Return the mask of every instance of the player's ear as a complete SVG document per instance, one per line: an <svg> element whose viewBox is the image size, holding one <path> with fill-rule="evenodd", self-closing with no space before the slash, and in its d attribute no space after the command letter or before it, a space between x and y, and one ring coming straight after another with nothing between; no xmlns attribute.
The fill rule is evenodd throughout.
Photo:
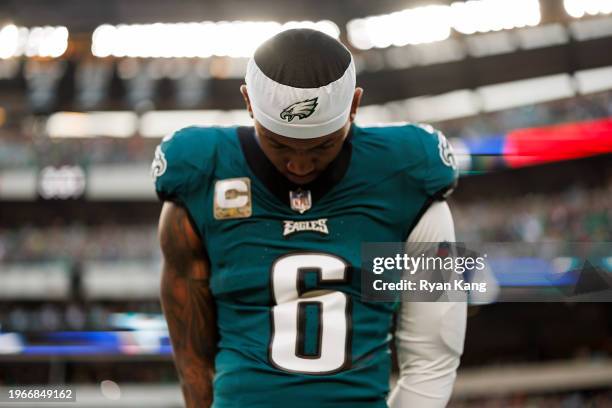
<svg viewBox="0 0 612 408"><path fill-rule="evenodd" d="M240 91L242 95L246 105L246 108L251 118L253 118L253 114L247 89L247 87L244 83L240 88Z"/></svg>
<svg viewBox="0 0 612 408"><path fill-rule="evenodd" d="M357 110L360 104L362 95L363 95L363 89L359 87L356 87L353 98L351 109L350 117L350 121L353 122L355 118Z"/></svg>

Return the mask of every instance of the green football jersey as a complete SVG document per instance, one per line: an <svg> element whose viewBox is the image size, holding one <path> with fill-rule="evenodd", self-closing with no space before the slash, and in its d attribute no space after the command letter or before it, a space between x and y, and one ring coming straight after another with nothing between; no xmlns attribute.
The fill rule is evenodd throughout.
<svg viewBox="0 0 612 408"><path fill-rule="evenodd" d="M398 303L368 302L361 299L360 254L362 242L404 242L430 202L447 195L455 184L457 173L455 160L445 137L427 126L408 125L363 128L353 125L339 155L314 182L298 188L281 175L263 153L251 127L188 127L164 140L157 149L153 167L156 190L161 199L178 202L186 208L209 256L211 268L210 287L216 303L219 340L215 364L214 408L237 407L386 407L391 363L389 347L393 314Z"/></svg>

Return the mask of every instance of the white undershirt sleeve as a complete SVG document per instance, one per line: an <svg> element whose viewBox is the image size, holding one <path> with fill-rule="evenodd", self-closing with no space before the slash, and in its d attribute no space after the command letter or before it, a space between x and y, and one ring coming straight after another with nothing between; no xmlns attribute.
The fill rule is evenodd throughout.
<svg viewBox="0 0 612 408"><path fill-rule="evenodd" d="M412 302L402 301L401 308L398 314L395 338L400 372L397 384L390 394L388 402L390 408L438 408L446 406L451 395L463 348L466 326L467 302ZM417 254L421 250L416 243L446 242L455 242L453 219L447 203L443 201L433 203L424 214L408 238L408 256L412 253ZM406 291L402 296L410 296Z"/></svg>

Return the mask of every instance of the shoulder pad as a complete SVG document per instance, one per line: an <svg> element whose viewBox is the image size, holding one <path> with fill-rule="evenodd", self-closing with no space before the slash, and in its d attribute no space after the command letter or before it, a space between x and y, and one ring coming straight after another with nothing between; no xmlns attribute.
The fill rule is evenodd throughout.
<svg viewBox="0 0 612 408"><path fill-rule="evenodd" d="M427 195L435 199L442 199L451 194L457 182L458 174L457 161L451 145L443 134L429 125L413 124L405 125L405 128L408 133L407 138L410 146L406 147L411 151L406 153L418 154L422 156L423 160L417 168L413 169L414 173L413 176L421 183Z"/></svg>
<svg viewBox="0 0 612 408"><path fill-rule="evenodd" d="M162 140L155 150L155 156L151 168L151 172L154 179L156 192L161 200L178 201L183 201L182 197L191 193L205 184L210 182L216 159L216 141L215 132L210 129L202 127L189 127L180 130Z"/></svg>

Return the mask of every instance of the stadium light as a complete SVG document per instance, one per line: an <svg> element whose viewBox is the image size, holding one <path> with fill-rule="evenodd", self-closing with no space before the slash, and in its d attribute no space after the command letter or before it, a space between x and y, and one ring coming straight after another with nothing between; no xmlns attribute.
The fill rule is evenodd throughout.
<svg viewBox="0 0 612 408"><path fill-rule="evenodd" d="M126 138L134 135L137 129L137 125L138 119L135 113L127 111L116 111L112 112L90 112L86 113L76 112L56 112L50 115L46 123L46 130L48 135L53 138L81 138L105 136L122 138Z"/></svg>
<svg viewBox="0 0 612 408"><path fill-rule="evenodd" d="M372 48L385 48L393 45L397 46L422 44L445 40L449 37L451 32L449 6L433 5L404 10L386 15L373 16L349 21L347 25L347 31L349 40L354 47L364 50Z"/></svg>
<svg viewBox="0 0 612 408"><path fill-rule="evenodd" d="M317 22L309 21L293 21L283 24L271 21L265 22L232 21L168 24L164 23L124 25L113 26L105 24L96 28L92 37L92 55L102 58L110 56L119 57L163 58L205 58L213 56L242 57L250 57L259 44L281 31L293 28L311 28L325 33L335 38L339 37L340 30L335 23L326 20Z"/></svg>
<svg viewBox="0 0 612 408"><path fill-rule="evenodd" d="M473 0L465 2L455 2L451 4L452 25L455 30L463 34L485 33L485 32L505 30L530 26L535 26L539 24L541 20L541 14L540 5L538 0Z"/></svg>
<svg viewBox="0 0 612 408"><path fill-rule="evenodd" d="M440 5L435 5L413 8L385 15L371 16L352 20L347 23L348 39L354 47L364 50L372 48L385 48L392 45L397 46L431 43L447 39L450 35L452 29L463 34L483 33L538 25L541 20L540 4L538 0L473 0L465 2L454 2L450 6Z"/></svg>
<svg viewBox="0 0 612 408"><path fill-rule="evenodd" d="M150 111L143 114L140 121L139 130L139 134L145 137L156 138L165 136L171 134L178 129L188 126L194 125L201 126L223 126L242 125L247 126L252 124L252 120L245 109L237 110L183 110L161 111Z"/></svg>
<svg viewBox="0 0 612 408"><path fill-rule="evenodd" d="M56 198L61 199L78 198L84 193L85 189L86 178L84 170L79 165L71 166L65 165L58 168L51 166L47 166L42 169L39 176L39 193L43 199L52 199Z"/></svg>
<svg viewBox="0 0 612 408"><path fill-rule="evenodd" d="M568 15L575 18L580 18L586 15L594 16L600 14L608 14L612 13L612 0L564 0L564 6Z"/></svg>
<svg viewBox="0 0 612 408"><path fill-rule="evenodd" d="M0 58L7 59L13 57L17 52L19 41L18 36L19 38L18 28L14 25L7 25L0 30Z"/></svg>
<svg viewBox="0 0 612 408"><path fill-rule="evenodd" d="M474 90L462 89L435 95L428 95L393 101L382 104L366 105L360 108L356 121L361 125L401 122L408 117L413 121L436 122L473 116L483 112L493 112L573 97L578 93L584 95L612 90L612 66L578 71L572 76L568 74L557 74L483 86ZM87 112L58 112L51 114L46 123L46 131L49 136L55 138L90 138L102 136L124 138L137 134L147 138L159 138L171 134L177 129L192 125L203 126L227 126L252 124L252 120L245 109L235 110L182 110L148 111L139 118L132 112L127 111ZM0 184L0 196L7 194Z"/></svg>
<svg viewBox="0 0 612 408"><path fill-rule="evenodd" d="M8 24L0 29L0 59L7 59L21 56L34 57L42 57L57 58L64 54L67 48L68 44L69 33L67 28L63 26L51 27L51 26L27 28L25 27L18 27L12 24Z"/></svg>

